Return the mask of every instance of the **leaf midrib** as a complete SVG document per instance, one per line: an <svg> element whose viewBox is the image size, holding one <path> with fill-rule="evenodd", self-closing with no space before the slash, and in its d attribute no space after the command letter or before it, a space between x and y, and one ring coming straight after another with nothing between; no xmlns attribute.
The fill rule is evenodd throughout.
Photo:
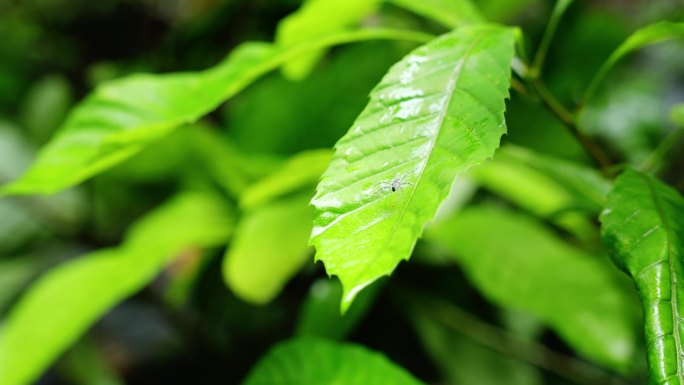
<svg viewBox="0 0 684 385"><path fill-rule="evenodd" d="M673 247L675 237L672 232L672 228L665 213L661 199L651 181L647 176L641 176L645 181L653 200L656 211L661 219L667 240L667 255L670 272L669 276L670 280L670 289L672 313L673 329L672 333L674 338L677 352L676 363L677 361L677 377L680 383L684 383L684 376L682 372L682 364L681 360L683 353L680 339L678 331L678 326L680 320L677 297L677 280L675 272L675 262L673 257L676 253Z"/></svg>
<svg viewBox="0 0 684 385"><path fill-rule="evenodd" d="M474 47L482 41L483 37L481 36L471 42L465 51L463 58L455 69L448 85L447 90L447 99L444 105L444 113L439 116L437 127L439 127L437 134L434 137L430 144L430 148L428 155L424 161L419 173L416 181L404 206L403 206L399 217L383 242L380 250L385 250L387 245L402 222L406 212L411 203L417 189L420 183L425 170L433 154L436 143L443 129L444 120L446 117L459 81L461 77L463 68L470 57L470 54Z"/></svg>

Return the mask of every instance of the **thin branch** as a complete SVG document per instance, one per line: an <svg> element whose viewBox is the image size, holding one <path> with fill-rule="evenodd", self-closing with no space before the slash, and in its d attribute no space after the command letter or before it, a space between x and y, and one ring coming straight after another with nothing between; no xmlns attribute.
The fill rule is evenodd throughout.
<svg viewBox="0 0 684 385"><path fill-rule="evenodd" d="M537 342L522 338L512 333L481 321L467 312L450 303L429 296L406 292L402 299L424 314L433 318L434 320L468 338L495 351L531 364L582 385L603 385L607 384L620 385L628 385L628 383L612 374L576 358L559 353Z"/></svg>
<svg viewBox="0 0 684 385"><path fill-rule="evenodd" d="M531 67L530 68L530 76L532 79L536 79L540 76L547 53L561 19L568 7L574 0L558 0L553 10L545 31L540 44L537 50Z"/></svg>
<svg viewBox="0 0 684 385"><path fill-rule="evenodd" d="M611 171L612 164L609 158L602 148L580 129L577 123L576 117L564 107L546 87L543 82L537 79L533 79L531 83L535 90L536 90L545 106L566 126L571 133L582 145L586 151L600 168L606 176L613 176Z"/></svg>

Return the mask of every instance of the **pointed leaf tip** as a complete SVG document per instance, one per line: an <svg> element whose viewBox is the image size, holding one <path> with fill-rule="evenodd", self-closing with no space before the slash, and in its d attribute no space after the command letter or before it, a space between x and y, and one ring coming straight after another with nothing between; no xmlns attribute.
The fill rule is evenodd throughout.
<svg viewBox="0 0 684 385"><path fill-rule="evenodd" d="M312 203L315 208L314 226L310 243L316 247L316 259L324 262L328 274L338 276L345 288L342 309L346 309L359 291L382 276L390 274L401 260L408 259L425 223L431 219L448 193L456 175L492 156L506 130L504 121L505 99L508 95L514 40L513 29L496 25L478 24L463 27L437 38L412 52L393 67L371 93L371 100L349 131L336 145L336 153L322 178Z"/></svg>

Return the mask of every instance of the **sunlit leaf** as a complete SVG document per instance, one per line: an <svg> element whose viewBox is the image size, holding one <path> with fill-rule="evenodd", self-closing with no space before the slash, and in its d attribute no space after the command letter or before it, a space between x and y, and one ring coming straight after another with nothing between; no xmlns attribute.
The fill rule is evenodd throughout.
<svg viewBox="0 0 684 385"><path fill-rule="evenodd" d="M628 273L633 279L643 303L645 330L651 384L684 384L684 320L684 267L681 262L684 249L684 198L675 190L649 175L629 169L616 179L614 188L608 197L608 202L601 216L602 237L616 265Z"/></svg>
<svg viewBox="0 0 684 385"><path fill-rule="evenodd" d="M300 54L337 44L348 42L375 39L392 39L425 42L431 37L417 32L386 29L375 29L338 33L317 38L304 43L286 47L263 43L250 42L242 44L221 63L203 72L162 75L135 75L104 83L74 109L55 137L41 151L35 163L21 179L3 188L0 192L6 194L52 193L78 183L136 154L146 146L164 136L182 124L194 121L206 114L261 76Z"/></svg>
<svg viewBox="0 0 684 385"><path fill-rule="evenodd" d="M313 211L308 204L311 193L306 193L292 198L280 200L259 207L243 216L237 225L234 239L223 260L223 274L225 282L241 299L257 304L264 304L270 301L278 294L285 284L304 264L309 254L308 237L310 233Z"/></svg>
<svg viewBox="0 0 684 385"><path fill-rule="evenodd" d="M343 344L308 338L301 338L282 343L274 348L261 359L248 376L243 385L382 385L390 384L395 385L421 385L420 381L416 380L412 375L398 365L394 364L382 355L357 345Z"/></svg>
<svg viewBox="0 0 684 385"><path fill-rule="evenodd" d="M343 309L349 306L356 294L381 276L390 274L399 262L409 257L425 223L433 217L439 205L447 195L457 174L493 155L505 130L503 115L508 90L513 47L513 29L492 25L475 25L464 27L445 35L414 51L392 68L371 94L371 101L347 133L336 145L336 153L318 188L312 203L316 209L311 242L316 248L316 259L324 262L328 274L339 276L344 288Z"/></svg>
<svg viewBox="0 0 684 385"><path fill-rule="evenodd" d="M450 220L430 228L426 233L426 239L448 249L460 264L471 281L490 299L500 305L530 312L555 330L568 344L587 357L618 370L625 370L634 350L634 334L629 302L611 271L595 257L584 253L562 242L540 224L527 217L497 209L480 207L468 209L456 215Z"/></svg>
<svg viewBox="0 0 684 385"><path fill-rule="evenodd" d="M293 192L305 186L315 184L328 166L332 155L330 150L325 149L321 150L313 150L300 153L290 158L277 170L247 188L240 197L240 206L246 209L250 209L260 205L280 196Z"/></svg>
<svg viewBox="0 0 684 385"><path fill-rule="evenodd" d="M651 45L674 39L680 39L684 38L684 23L679 23L666 21L662 21L642 28L636 31L625 40L610 56L604 63L592 80L583 97L583 104L586 104L591 98L600 84L608 73L618 61L626 55L632 52Z"/></svg>
<svg viewBox="0 0 684 385"><path fill-rule="evenodd" d="M390 2L414 12L425 17L436 21L448 27L452 28L461 25L483 21L483 18L476 6L469 0L389 0Z"/></svg>
<svg viewBox="0 0 684 385"><path fill-rule="evenodd" d="M34 284L11 310L0 334L0 385L18 385L30 383L48 367L67 347L73 343L100 317L120 301L139 290L156 276L167 263L185 249L214 247L226 242L232 230L233 217L219 197L202 193L187 193L178 196L161 208L145 217L130 230L123 245L117 248L100 250L66 263L49 271Z"/></svg>
<svg viewBox="0 0 684 385"><path fill-rule="evenodd" d="M289 15L279 23L276 36L276 43L284 46L288 46L316 38L323 34L342 31L346 27L352 26L377 10L382 0L306 0L299 10ZM321 57L325 54L325 50L320 50L307 53L291 60L284 64L282 68L283 74L291 80L300 80L308 75Z"/></svg>

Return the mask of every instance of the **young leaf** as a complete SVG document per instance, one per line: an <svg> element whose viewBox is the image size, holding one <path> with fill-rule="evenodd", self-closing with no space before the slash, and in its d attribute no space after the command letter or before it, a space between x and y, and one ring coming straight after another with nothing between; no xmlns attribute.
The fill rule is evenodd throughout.
<svg viewBox="0 0 684 385"><path fill-rule="evenodd" d="M312 209L308 204L311 193L306 194L264 205L245 215L237 225L235 237L223 261L223 274L225 282L241 299L257 304L264 304L270 301L277 295L288 280L301 268L310 252L307 242L311 229Z"/></svg>
<svg viewBox="0 0 684 385"><path fill-rule="evenodd" d="M423 42L430 38L423 33L386 29L333 33L301 44L284 47L263 43L250 42L242 44L221 63L203 72L162 75L135 75L105 83L76 107L58 133L41 151L35 163L22 178L0 190L1 194L14 194L53 193L78 183L129 158L151 143L167 134L181 124L194 121L211 111L261 76L302 53L346 42L374 39L403 39Z"/></svg>
<svg viewBox="0 0 684 385"><path fill-rule="evenodd" d="M258 362L242 385L336 385L340 384L353 385L418 385L422 384L409 373L380 354L356 345L335 343L323 340L308 338L300 338L283 343L275 347Z"/></svg>
<svg viewBox="0 0 684 385"><path fill-rule="evenodd" d="M481 24L463 27L440 37L414 51L392 68L371 94L371 100L349 131L336 145L336 152L330 166L323 176L312 203L316 207L311 243L317 247L316 259L324 262L328 274L339 276L344 288L342 308L346 309L359 291L383 275L389 275L400 261L409 257L425 223L433 217L439 205L447 195L457 174L493 155L505 130L503 115L508 90L513 49L513 30L501 26Z"/></svg>
<svg viewBox="0 0 684 385"><path fill-rule="evenodd" d="M288 46L316 38L322 34L341 31L357 23L377 10L380 4L381 0L307 0L298 11L288 16L279 23L276 36L276 44ZM325 49L311 52L291 60L283 65L282 71L285 76L292 80L300 80L306 77L318 61L324 55Z"/></svg>
<svg viewBox="0 0 684 385"><path fill-rule="evenodd" d="M444 247L452 253L474 284L489 298L498 304L531 313L549 325L576 350L587 357L618 370L625 370L634 350L634 334L628 299L607 268L595 258L571 247L559 240L540 224L522 215L509 213L499 209L481 207L468 209L426 231L426 239Z"/></svg>
<svg viewBox="0 0 684 385"><path fill-rule="evenodd" d="M12 309L0 334L0 385L20 385L30 383L43 371L94 322L113 306L145 285L177 254L188 248L203 248L216 246L226 242L232 230L233 217L220 198L202 193L186 193L175 198L161 208L147 216L131 229L124 244L120 248L100 250L57 267L47 273L34 284Z"/></svg>
<svg viewBox="0 0 684 385"><path fill-rule="evenodd" d="M447 27L453 28L457 26L472 23L476 23L484 21L483 17L476 6L469 0L388 0L392 3L440 23Z"/></svg>
<svg viewBox="0 0 684 385"><path fill-rule="evenodd" d="M684 38L684 23L680 23L663 21L642 28L636 31L623 42L610 56L596 74L587 88L583 97L583 105L586 105L594 94L596 90L607 74L618 61L626 55L636 50L655 44L674 39L680 39Z"/></svg>
<svg viewBox="0 0 684 385"><path fill-rule="evenodd" d="M600 218L604 243L608 248L616 265L628 273L634 281L643 303L650 379L652 384L684 384L684 285L684 267L681 262L684 249L684 199L678 192L651 176L629 168L616 179L614 188L609 195L606 207Z"/></svg>

